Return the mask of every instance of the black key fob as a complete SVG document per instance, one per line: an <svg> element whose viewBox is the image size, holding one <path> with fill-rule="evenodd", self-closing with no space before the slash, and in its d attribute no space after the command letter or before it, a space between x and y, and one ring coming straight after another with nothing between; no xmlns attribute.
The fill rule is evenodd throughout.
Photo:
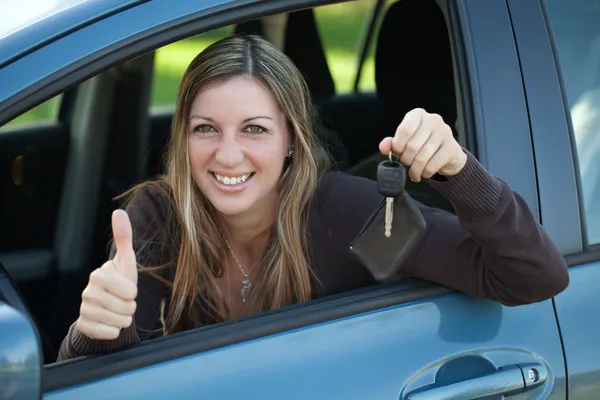
<svg viewBox="0 0 600 400"><path fill-rule="evenodd" d="M378 165L377 172L377 178L378 188L381 194L385 197L396 197L402 194L404 190L406 181L406 176L407 174L406 169L400 162L385 160Z"/></svg>

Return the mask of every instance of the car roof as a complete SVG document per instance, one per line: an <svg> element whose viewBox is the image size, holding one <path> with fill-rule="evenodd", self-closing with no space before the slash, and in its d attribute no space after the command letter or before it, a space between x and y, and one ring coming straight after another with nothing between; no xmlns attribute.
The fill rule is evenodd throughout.
<svg viewBox="0 0 600 400"><path fill-rule="evenodd" d="M78 29L114 14L149 0L18 0L10 6L8 12L3 12L0 16L0 68L39 47Z"/></svg>

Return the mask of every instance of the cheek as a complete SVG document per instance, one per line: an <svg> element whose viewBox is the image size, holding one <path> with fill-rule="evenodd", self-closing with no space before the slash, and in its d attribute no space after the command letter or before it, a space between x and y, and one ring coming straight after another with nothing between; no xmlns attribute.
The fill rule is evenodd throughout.
<svg viewBox="0 0 600 400"><path fill-rule="evenodd" d="M269 175L277 175L279 170L283 165L287 153L287 149L284 151L280 141L269 142L261 143L253 147L250 151L245 154L249 155L252 154L251 162L253 164L264 172L269 172Z"/></svg>
<svg viewBox="0 0 600 400"><path fill-rule="evenodd" d="M202 146L197 140L190 138L188 141L188 156L190 164L192 175L195 177L196 174L201 172L206 166L208 162L209 155L206 146Z"/></svg>

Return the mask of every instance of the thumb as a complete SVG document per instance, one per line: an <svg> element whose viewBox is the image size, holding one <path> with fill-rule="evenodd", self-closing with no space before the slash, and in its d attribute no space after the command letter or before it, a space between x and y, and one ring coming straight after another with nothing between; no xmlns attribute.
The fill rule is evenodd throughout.
<svg viewBox="0 0 600 400"><path fill-rule="evenodd" d="M124 276L136 284L137 284L137 264L132 242L132 227L128 215L124 210L118 209L113 212L112 217L112 226L114 242L116 249L116 253L113 261L117 272Z"/></svg>
<svg viewBox="0 0 600 400"><path fill-rule="evenodd" d="M386 137L381 141L379 145L379 149L382 154L386 156L388 156L390 151L392 150L392 142L393 138L391 137Z"/></svg>

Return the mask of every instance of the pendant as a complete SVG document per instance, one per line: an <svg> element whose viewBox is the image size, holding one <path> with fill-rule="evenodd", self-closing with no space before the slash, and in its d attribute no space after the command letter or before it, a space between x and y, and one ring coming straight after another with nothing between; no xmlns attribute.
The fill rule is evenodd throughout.
<svg viewBox="0 0 600 400"><path fill-rule="evenodd" d="M244 276L244 280L242 281L242 285L243 285L241 290L242 302L245 303L246 301L247 296L251 287L251 284L248 278L248 276L246 273Z"/></svg>

